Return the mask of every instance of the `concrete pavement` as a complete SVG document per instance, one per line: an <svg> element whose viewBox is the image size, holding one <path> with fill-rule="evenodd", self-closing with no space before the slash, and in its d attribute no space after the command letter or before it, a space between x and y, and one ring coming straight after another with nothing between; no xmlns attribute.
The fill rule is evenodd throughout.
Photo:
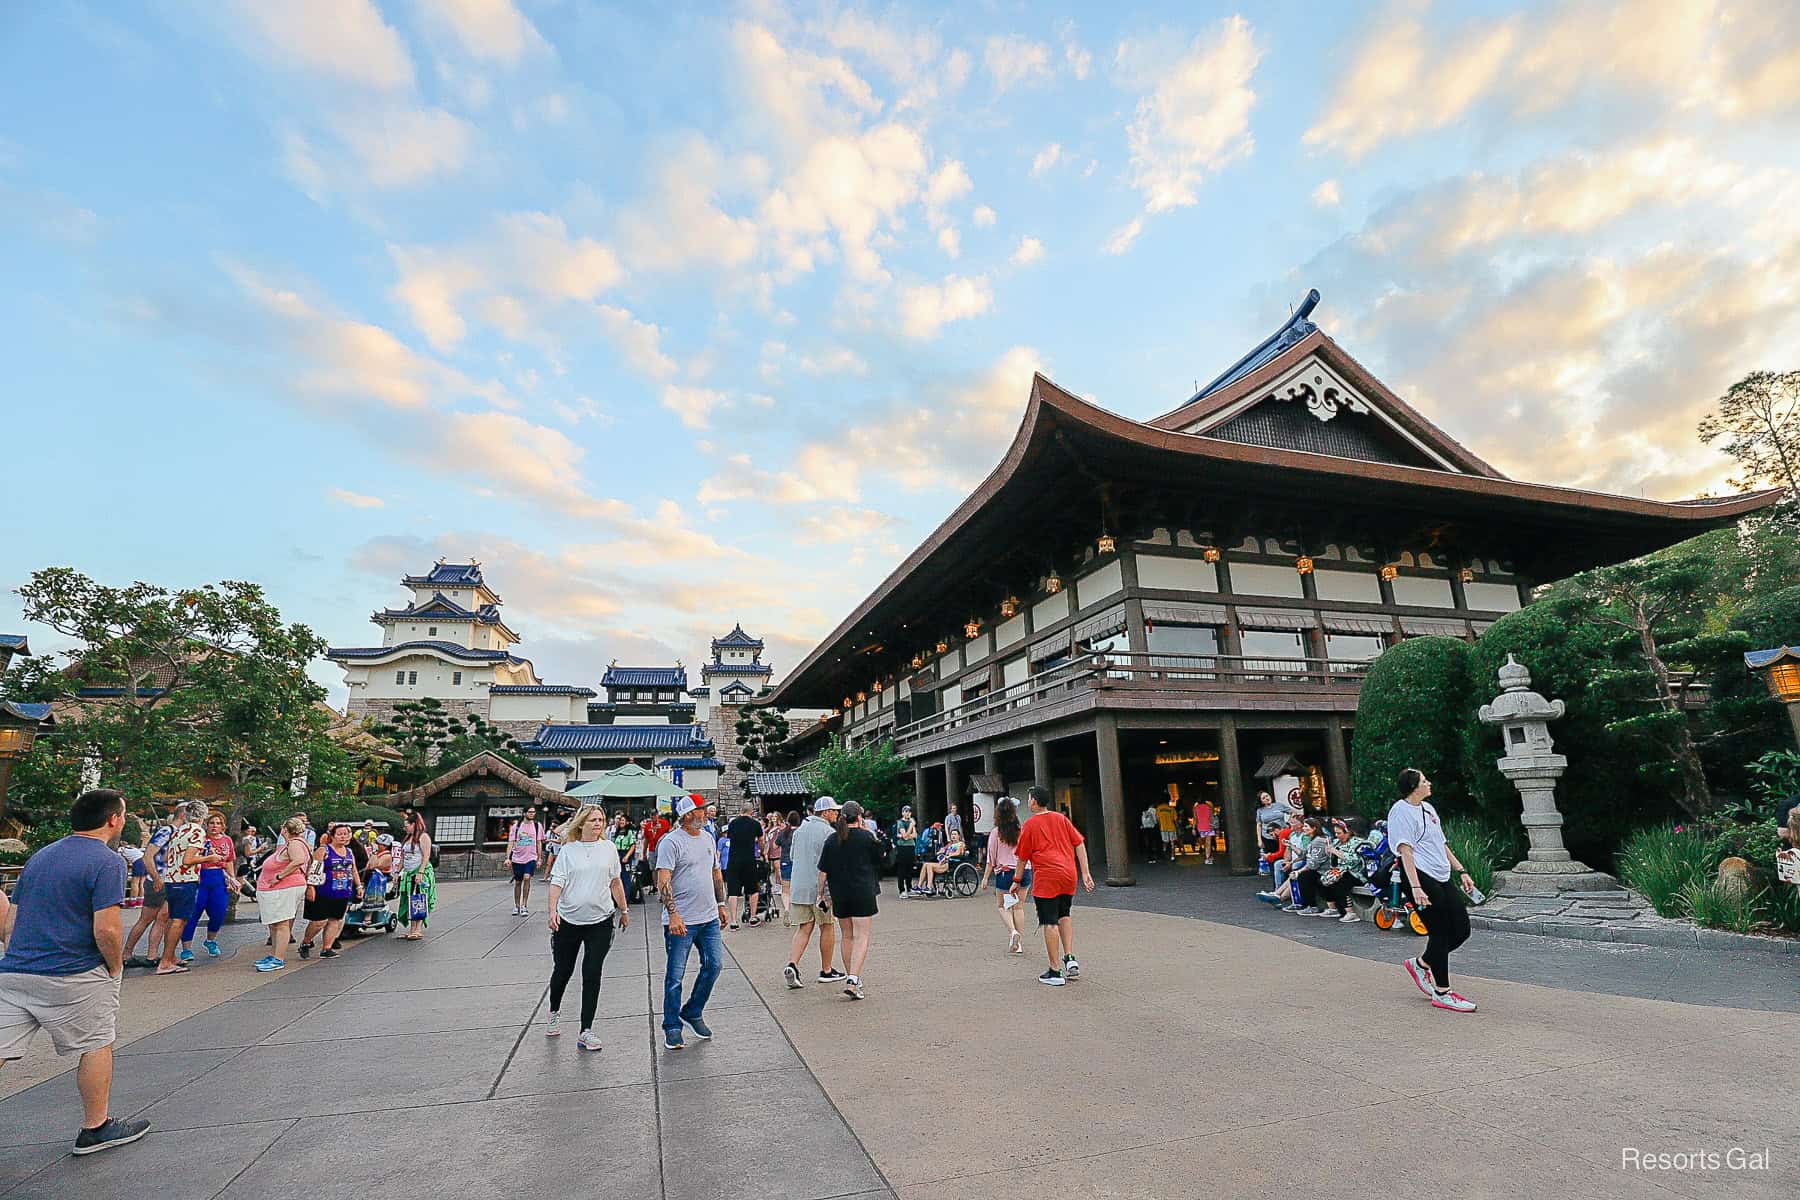
<svg viewBox="0 0 1800 1200"><path fill-rule="evenodd" d="M746 1172L782 1180L782 1194L801 1200L858 1195L891 1196L877 1171L739 969L727 967L707 1012L717 1038L671 1055L658 1049L662 942L642 905L608 957L597 1026L605 1051L579 1052L573 1030L547 1040L539 1027L550 965L544 917L514 918L507 884L448 885L425 943L371 938L330 962L313 961L269 977L241 970L256 986L146 1033L141 1022L117 1050L113 1113L150 1117L154 1132L139 1144L78 1160L67 1154L80 1113L72 1070L0 1100L0 1196L24 1200L145 1194L164 1200L297 1196L326 1200L391 1194L411 1174L464 1200L570 1197L727 1197L741 1195ZM156 1008L154 998L204 976L201 971L176 979L126 982L126 1013ZM577 1016L579 974L565 999L565 1018Z"/></svg>
<svg viewBox="0 0 1800 1200"><path fill-rule="evenodd" d="M1791 1014L1599 994L1465 976L1455 982L1483 1007L1468 1017L1433 1010L1396 965L1419 942L1381 941L1386 956L1364 959L1233 926L1077 903L1082 981L1056 990L1034 982L1044 963L1035 935L1022 958L1009 957L991 899L903 902L884 895L862 1003L781 986L782 951L772 940L736 942L737 959L903 1200L981 1195L1108 1197L1331 1195L1792 1197L1800 1187L1800 1090L1791 1085L1797 1035ZM1773 1152L1767 1169L1641 1173L1620 1166L1627 1147L1656 1152L1727 1151L1734 1146Z"/></svg>

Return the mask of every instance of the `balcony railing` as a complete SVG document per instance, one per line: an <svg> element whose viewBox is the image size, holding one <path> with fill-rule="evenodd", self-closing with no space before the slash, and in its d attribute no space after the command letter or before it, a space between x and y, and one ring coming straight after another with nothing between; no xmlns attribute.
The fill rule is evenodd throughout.
<svg viewBox="0 0 1800 1200"><path fill-rule="evenodd" d="M1312 658L1276 658L1191 654L1147 653L1115 650L1078 657L1031 677L895 729L895 743L904 744L1048 700L1076 690L1128 687L1170 692L1265 691L1340 694L1358 689L1369 664Z"/></svg>

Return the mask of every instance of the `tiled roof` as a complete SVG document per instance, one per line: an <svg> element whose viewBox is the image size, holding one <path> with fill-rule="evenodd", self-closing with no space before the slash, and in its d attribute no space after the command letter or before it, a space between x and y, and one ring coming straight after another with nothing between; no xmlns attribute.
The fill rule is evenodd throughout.
<svg viewBox="0 0 1800 1200"><path fill-rule="evenodd" d="M658 763L658 767L664 767L699 770L704 769L723 770L726 764L714 757L705 757L703 758L671 759Z"/></svg>
<svg viewBox="0 0 1800 1200"><path fill-rule="evenodd" d="M772 666L760 663L738 664L725 664L715 661L710 663L702 664L701 671L703 678L719 674L770 675L773 670Z"/></svg>
<svg viewBox="0 0 1800 1200"><path fill-rule="evenodd" d="M720 695L733 694L740 694L753 695L755 691L741 681L733 681L720 689Z"/></svg>
<svg viewBox="0 0 1800 1200"><path fill-rule="evenodd" d="M696 724L638 726L547 724L540 728L535 738L523 744L522 749L528 754L542 751L557 752L690 752L710 754L714 747L706 736L704 726Z"/></svg>
<svg viewBox="0 0 1800 1200"><path fill-rule="evenodd" d="M122 687L84 687L77 690L76 699L117 698L126 696L126 689ZM140 687L135 690L137 698L148 698L164 695L166 688Z"/></svg>
<svg viewBox="0 0 1800 1200"><path fill-rule="evenodd" d="M687 683L685 667L626 667L610 666L602 678L602 686L606 688L623 687L672 687L685 690Z"/></svg>
<svg viewBox="0 0 1800 1200"><path fill-rule="evenodd" d="M28 703L9 701L0 701L0 710L20 720L41 722L50 716L52 705L48 703Z"/></svg>
<svg viewBox="0 0 1800 1200"><path fill-rule="evenodd" d="M571 771L575 769L572 764L562 760L554 758L550 759L538 759L534 760L540 771Z"/></svg>
<svg viewBox="0 0 1800 1200"><path fill-rule="evenodd" d="M466 587L485 586L479 564L474 562L462 564L439 562L424 576L404 576L403 583L408 587L439 586Z"/></svg>
<svg viewBox="0 0 1800 1200"><path fill-rule="evenodd" d="M720 638L713 639L711 644L715 654L720 647L729 647L759 649L764 648L764 642L746 633L739 622L731 632Z"/></svg>
<svg viewBox="0 0 1800 1200"><path fill-rule="evenodd" d="M494 604L484 604L475 610L467 609L439 593L435 593L430 599L422 603L409 605L403 608L390 608L379 611L372 615L372 620L379 623L410 619L444 618L456 620L470 620L486 624L502 624L498 606Z"/></svg>
<svg viewBox="0 0 1800 1200"><path fill-rule="evenodd" d="M453 642L438 640L416 640L383 647L328 648L326 652L327 659L374 659L396 655L409 651L419 651L442 654L453 659L476 662L493 662L508 661L516 663L523 661L502 650L472 649Z"/></svg>
<svg viewBox="0 0 1800 1200"><path fill-rule="evenodd" d="M1251 373L1280 355L1285 350L1316 330L1317 326L1308 319L1320 300L1317 289L1309 291L1293 314L1272 334L1224 372L1194 394L1186 403L1191 404Z"/></svg>
<svg viewBox="0 0 1800 1200"><path fill-rule="evenodd" d="M597 695L592 689L572 685L536 684L534 685L494 685L489 690L491 695L558 695L591 696Z"/></svg>
<svg viewBox="0 0 1800 1200"><path fill-rule="evenodd" d="M710 696L710 688L705 686L700 687L689 689L689 694L695 697L706 697Z"/></svg>
<svg viewBox="0 0 1800 1200"><path fill-rule="evenodd" d="M26 635L16 634L0 634L0 649L6 649L23 656L30 656Z"/></svg>
<svg viewBox="0 0 1800 1200"><path fill-rule="evenodd" d="M810 796L812 791L801 772L752 772L747 775L747 786L750 794L757 796L783 797L788 796Z"/></svg>
<svg viewBox="0 0 1800 1200"><path fill-rule="evenodd" d="M1784 659L1792 658L1800 661L1800 646L1784 646L1745 652L1744 657L1747 668L1754 670L1760 670Z"/></svg>

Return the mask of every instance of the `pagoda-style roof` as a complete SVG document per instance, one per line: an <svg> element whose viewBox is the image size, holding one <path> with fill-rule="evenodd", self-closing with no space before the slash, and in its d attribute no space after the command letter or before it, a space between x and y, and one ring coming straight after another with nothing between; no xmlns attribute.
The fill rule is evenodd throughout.
<svg viewBox="0 0 1800 1200"><path fill-rule="evenodd" d="M573 685L543 684L530 684L526 685L495 685L489 688L489 695L555 695L592 697L596 695L595 690Z"/></svg>
<svg viewBox="0 0 1800 1200"><path fill-rule="evenodd" d="M22 723L41 723L52 718L52 704L48 702L21 702L9 700L0 700L0 715L8 716Z"/></svg>
<svg viewBox="0 0 1800 1200"><path fill-rule="evenodd" d="M782 797L799 796L810 797L813 793L803 773L792 771L750 772L746 778L746 786L751 795L761 797Z"/></svg>
<svg viewBox="0 0 1800 1200"><path fill-rule="evenodd" d="M335 661L353 661L375 663L387 659L415 654L437 655L461 662L491 663L506 662L521 664L527 661L502 650L482 649L465 647L458 643L439 640L414 640L389 646L373 647L334 647L326 650L325 657Z"/></svg>
<svg viewBox="0 0 1800 1200"><path fill-rule="evenodd" d="M1745 652L1744 657L1747 668L1754 670L1761 670L1780 662L1789 660L1800 662L1800 646L1784 646Z"/></svg>
<svg viewBox="0 0 1800 1200"><path fill-rule="evenodd" d="M774 669L771 665L759 663L731 664L716 661L701 665L702 678L709 678L715 675L772 675Z"/></svg>
<svg viewBox="0 0 1800 1200"><path fill-rule="evenodd" d="M751 649L761 651L764 647L764 642L760 639L751 636L743 630L741 623L736 623L731 633L712 640L711 647L716 659L718 653L721 648L738 648Z"/></svg>
<svg viewBox="0 0 1800 1200"><path fill-rule="evenodd" d="M609 666L602 679L602 688L674 688L685 691L687 684L687 676L683 667L631 667Z"/></svg>
<svg viewBox="0 0 1800 1200"><path fill-rule="evenodd" d="M403 583L409 587L486 587L478 562L460 563L449 563L441 559L424 575L403 577Z"/></svg>
<svg viewBox="0 0 1800 1200"><path fill-rule="evenodd" d="M531 741L522 744L521 750L529 755L544 752L564 753L571 752L656 753L661 752L711 754L714 747L706 735L704 726L697 724L636 726L572 724L544 724Z"/></svg>
<svg viewBox="0 0 1800 1200"><path fill-rule="evenodd" d="M26 634L0 634L0 650L23 657L31 657Z"/></svg>
<svg viewBox="0 0 1800 1200"><path fill-rule="evenodd" d="M1401 402L1315 328L1266 358L1240 364L1182 408L1148 423L1102 409L1036 374L1020 426L1002 461L965 501L864 600L764 702L780 707L832 707L876 678L899 671L912 655L1012 591L1022 594L1052 566L1070 576L1102 531L1130 540L1167 526L1209 531L1219 545L1234 546L1247 535L1281 535L1310 546L1335 543L1501 559L1539 583L1647 553L1767 507L1782 495L1778 489L1717 498L1659 501L1506 479ZM1393 440L1432 466L1349 457L1184 432L1309 361L1319 362L1360 392L1357 401Z"/></svg>
<svg viewBox="0 0 1800 1200"><path fill-rule="evenodd" d="M721 770L725 769L725 763L715 757L700 757L664 760L658 764L659 767L678 768L696 770Z"/></svg>
<svg viewBox="0 0 1800 1200"><path fill-rule="evenodd" d="M382 625L408 620L470 621L476 623L496 626L514 642L521 640L516 633L504 624L498 605L490 603L471 609L461 606L440 593L434 593L428 600L403 607L379 610L370 616L373 622Z"/></svg>
<svg viewBox="0 0 1800 1200"><path fill-rule="evenodd" d="M541 783L491 751L482 751L477 755L430 781L414 788L380 798L383 804L395 808L421 804L458 783L475 776L489 776L507 783L533 799L545 803L565 802L562 793Z"/></svg>

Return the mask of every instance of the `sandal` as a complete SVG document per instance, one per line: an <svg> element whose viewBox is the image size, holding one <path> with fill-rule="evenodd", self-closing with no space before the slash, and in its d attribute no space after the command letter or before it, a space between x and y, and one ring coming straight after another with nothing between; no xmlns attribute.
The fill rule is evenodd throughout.
<svg viewBox="0 0 1800 1200"><path fill-rule="evenodd" d="M172 967L166 968L159 967L154 971L154 975L161 976L187 973L192 969L188 966L179 964Z"/></svg>

